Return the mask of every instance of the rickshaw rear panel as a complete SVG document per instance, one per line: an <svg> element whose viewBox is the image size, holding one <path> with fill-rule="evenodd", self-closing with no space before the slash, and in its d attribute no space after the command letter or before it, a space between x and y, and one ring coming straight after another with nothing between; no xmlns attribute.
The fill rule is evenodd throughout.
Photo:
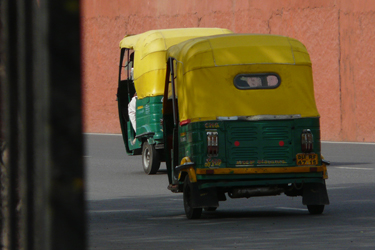
<svg viewBox="0 0 375 250"><path fill-rule="evenodd" d="M297 166L297 161L296 157L298 153L302 153L301 148L301 135L304 129L308 128L312 131L314 138L320 138L319 118L300 118L302 119L289 120L249 121L207 121L198 123L192 123L179 127L180 142L179 153L179 160L188 155L196 163L198 167L207 168L241 167L246 166L256 167L263 166ZM210 132L218 132L218 156L208 154L207 135ZM318 140L315 140L313 147L316 152L320 152L320 144ZM315 165L321 164L321 160L319 156Z"/></svg>

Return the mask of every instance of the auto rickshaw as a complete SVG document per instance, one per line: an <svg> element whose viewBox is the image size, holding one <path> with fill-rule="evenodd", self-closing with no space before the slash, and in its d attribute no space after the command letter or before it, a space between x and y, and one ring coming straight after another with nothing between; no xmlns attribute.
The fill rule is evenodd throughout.
<svg viewBox="0 0 375 250"><path fill-rule="evenodd" d="M162 125L159 123L162 118L162 99L164 90L165 74L166 67L165 62L166 50L171 46L189 39L201 36L206 36L220 34L232 33L230 30L217 28L186 28L184 29L174 29L154 30L136 35L127 35L120 43L120 58L117 99L118 103L119 118L126 151L129 155L138 155L142 154L142 163L144 171L148 174L155 174L160 167L160 162L164 160L164 147ZM133 118L135 113L134 127L130 118ZM131 108L131 113L129 118L129 108ZM129 105L134 96L133 102ZM131 104L136 103L134 107Z"/></svg>
<svg viewBox="0 0 375 250"><path fill-rule="evenodd" d="M290 196L302 196L302 201L307 207L310 214L321 214L329 202L325 181L327 177L327 163L322 158L321 154L319 114L315 103L311 61L305 46L300 42L289 37L270 35L236 34L223 35L191 39L171 47L167 51L167 66L163 105L163 120L166 161L169 183L168 189L176 193L183 192L183 200L186 216L190 219L200 218L203 209L213 212L219 206L219 202L231 198L246 198L260 196L273 196L283 194Z"/></svg>

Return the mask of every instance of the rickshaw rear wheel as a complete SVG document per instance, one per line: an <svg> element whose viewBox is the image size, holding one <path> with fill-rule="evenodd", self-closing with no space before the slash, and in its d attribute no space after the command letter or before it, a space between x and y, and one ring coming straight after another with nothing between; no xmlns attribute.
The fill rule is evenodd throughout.
<svg viewBox="0 0 375 250"><path fill-rule="evenodd" d="M192 196L189 177L190 176L186 175L183 187L183 198L185 213L188 219L199 219L202 213L202 208L193 208L191 204L192 204Z"/></svg>
<svg viewBox="0 0 375 250"><path fill-rule="evenodd" d="M153 145L150 145L147 141L143 143L142 152L142 162L143 168L145 173L149 175L154 174L159 170L160 166L160 159L159 155L157 151Z"/></svg>
<svg viewBox="0 0 375 250"><path fill-rule="evenodd" d="M325 205L307 205L308 210L310 214L315 215L322 214L324 210Z"/></svg>

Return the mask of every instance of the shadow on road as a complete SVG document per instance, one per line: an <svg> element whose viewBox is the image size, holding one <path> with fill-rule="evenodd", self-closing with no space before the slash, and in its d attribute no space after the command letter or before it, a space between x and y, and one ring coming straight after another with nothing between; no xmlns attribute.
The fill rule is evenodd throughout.
<svg viewBox="0 0 375 250"><path fill-rule="evenodd" d="M88 201L88 207L90 249L234 249L242 249L257 248L270 249L278 245L282 249L299 247L303 249L315 249L329 245L331 249L341 249L334 244L354 244L358 247L363 246L369 249L375 247L374 239L375 235L375 210L375 184L351 184L343 187L330 186L328 190L331 202L322 216L311 216L301 202L301 198L292 198L284 196L243 199L229 199L221 204L216 212L203 212L201 219L197 220L187 220L184 214L182 200L182 195L147 197L125 197L123 199ZM176 248L176 244L183 247Z"/></svg>

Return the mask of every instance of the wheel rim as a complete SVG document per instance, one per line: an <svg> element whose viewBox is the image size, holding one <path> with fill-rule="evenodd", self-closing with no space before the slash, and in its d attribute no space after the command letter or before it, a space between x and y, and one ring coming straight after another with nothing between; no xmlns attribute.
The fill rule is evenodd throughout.
<svg viewBox="0 0 375 250"><path fill-rule="evenodd" d="M145 169L148 169L150 164L150 159L151 155L150 157L150 152L148 148L146 148L144 154L143 158Z"/></svg>

